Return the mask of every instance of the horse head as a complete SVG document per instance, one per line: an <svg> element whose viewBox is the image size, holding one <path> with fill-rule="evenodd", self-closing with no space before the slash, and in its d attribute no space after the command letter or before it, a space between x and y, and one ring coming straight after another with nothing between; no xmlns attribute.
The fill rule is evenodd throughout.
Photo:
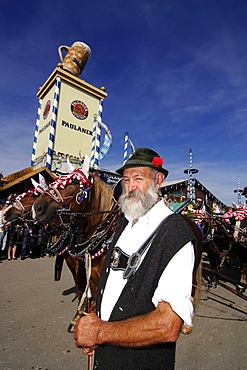
<svg viewBox="0 0 247 370"><path fill-rule="evenodd" d="M8 206L4 210L3 215L3 219L4 223L14 223L20 221L18 220L25 221L29 221L31 218L31 212L32 206L35 201L38 197L47 187L46 183L42 175L39 175L39 184L33 179L31 179L32 185L33 183L34 188L27 191L12 198Z"/></svg>
<svg viewBox="0 0 247 370"><path fill-rule="evenodd" d="M87 169L76 169L70 162L68 158L67 159L68 175L62 175L58 177L45 189L44 193L39 201L34 204L32 210L33 218L41 222L50 224L54 227L55 226L59 226L59 219L55 217L58 210L65 209L69 209L74 197L83 189L84 192L84 187L87 182L88 184L88 173Z"/></svg>
<svg viewBox="0 0 247 370"><path fill-rule="evenodd" d="M70 211L74 201L78 204L81 204L84 195L85 199L88 191L91 187L91 182L86 174L80 169L71 168L71 173L67 175L63 175L55 178L54 182L50 184L48 189L45 190L40 198L33 206L32 210L34 218L40 222L47 223L51 224L51 226L61 226L59 221L59 217L56 217L58 210L66 210Z"/></svg>

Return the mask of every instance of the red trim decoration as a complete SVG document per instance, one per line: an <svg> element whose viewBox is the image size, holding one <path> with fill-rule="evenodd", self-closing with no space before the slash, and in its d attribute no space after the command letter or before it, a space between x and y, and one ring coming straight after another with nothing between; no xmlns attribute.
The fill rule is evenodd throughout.
<svg viewBox="0 0 247 370"><path fill-rule="evenodd" d="M165 162L161 159L163 158L158 157L154 157L152 160L152 164L156 167L162 166L161 165Z"/></svg>
<svg viewBox="0 0 247 370"><path fill-rule="evenodd" d="M245 210L243 206L239 206L239 208L234 211L233 214L233 215L236 220L237 221L241 221L247 216L247 212L246 208Z"/></svg>
<svg viewBox="0 0 247 370"><path fill-rule="evenodd" d="M36 195L38 195L36 196L41 195L39 194L43 192L36 190L38 189L32 189L28 190L28 191L21 194L17 196L16 197L14 200L15 201L20 201L22 199L27 197L32 194ZM44 189L43 190L44 192Z"/></svg>
<svg viewBox="0 0 247 370"><path fill-rule="evenodd" d="M71 184L73 180L78 180L78 181L82 186L86 186L90 188L92 187L92 185L91 181L86 175L81 168L75 168L70 174L66 175L62 175L54 179L54 182L49 185L49 189L50 188L64 189L67 185Z"/></svg>

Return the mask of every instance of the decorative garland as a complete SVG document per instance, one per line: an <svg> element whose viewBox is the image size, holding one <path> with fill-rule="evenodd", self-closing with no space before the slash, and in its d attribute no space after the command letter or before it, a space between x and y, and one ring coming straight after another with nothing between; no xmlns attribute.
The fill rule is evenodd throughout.
<svg viewBox="0 0 247 370"><path fill-rule="evenodd" d="M247 215L247 208L246 210L243 206L241 207L240 207L236 210L233 212L233 217L238 221L242 221Z"/></svg>
<svg viewBox="0 0 247 370"><path fill-rule="evenodd" d="M27 197L32 194L35 195L39 196L37 195L41 194L41 191L40 191L36 189L32 189L28 190L28 191L21 194L15 197L15 201L20 201L22 199Z"/></svg>
<svg viewBox="0 0 247 370"><path fill-rule="evenodd" d="M92 186L92 182L85 174L82 169L78 168L76 168L70 174L66 175L62 175L54 179L54 182L49 185L50 188L63 189L67 186L72 183L73 180L75 180L79 181L80 185L80 186L84 187L85 185L89 187L90 189Z"/></svg>

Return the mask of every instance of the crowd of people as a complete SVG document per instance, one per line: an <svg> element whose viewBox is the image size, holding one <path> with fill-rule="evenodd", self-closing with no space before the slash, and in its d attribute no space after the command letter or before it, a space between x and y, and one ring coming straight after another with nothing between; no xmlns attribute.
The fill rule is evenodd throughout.
<svg viewBox="0 0 247 370"><path fill-rule="evenodd" d="M8 261L15 260L19 258L24 261L27 258L31 258L33 259L43 257L46 255L46 249L48 241L48 237L46 233L41 226L37 222L33 222L29 223L25 222L18 224L11 225L11 224L7 225L3 223L2 212L3 207L1 204L0 209L0 244L1 258L3 259L7 258Z"/></svg>

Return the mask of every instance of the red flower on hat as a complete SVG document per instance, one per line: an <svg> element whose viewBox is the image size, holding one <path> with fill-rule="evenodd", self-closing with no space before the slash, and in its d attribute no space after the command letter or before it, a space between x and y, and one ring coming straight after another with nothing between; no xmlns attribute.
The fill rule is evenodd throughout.
<svg viewBox="0 0 247 370"><path fill-rule="evenodd" d="M156 167L162 166L161 165L165 162L161 159L163 158L158 157L154 157L152 160L152 164Z"/></svg>

